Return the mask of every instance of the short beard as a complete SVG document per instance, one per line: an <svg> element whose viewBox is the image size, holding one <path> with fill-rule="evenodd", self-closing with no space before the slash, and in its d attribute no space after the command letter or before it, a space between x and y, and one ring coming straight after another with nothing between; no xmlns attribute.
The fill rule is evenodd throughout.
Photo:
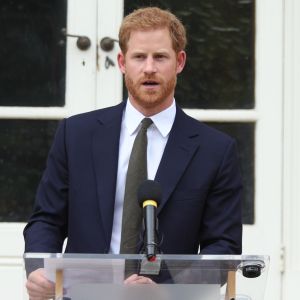
<svg viewBox="0 0 300 300"><path fill-rule="evenodd" d="M142 92L140 89L141 85L145 80L144 78L135 83L133 81L126 73L125 76L125 82L127 89L129 93L137 103L137 104L146 109L151 109L160 105L174 92L176 86L177 80L176 75L166 82L159 80L161 90L157 92L158 91L154 91ZM155 78L145 78L148 80Z"/></svg>

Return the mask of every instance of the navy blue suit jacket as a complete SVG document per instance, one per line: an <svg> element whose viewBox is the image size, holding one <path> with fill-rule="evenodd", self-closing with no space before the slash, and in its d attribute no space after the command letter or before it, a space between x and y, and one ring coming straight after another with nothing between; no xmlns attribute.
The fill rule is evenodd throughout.
<svg viewBox="0 0 300 300"><path fill-rule="evenodd" d="M47 160L47 166L38 188L34 212L24 230L25 252L61 252L64 239L68 237L66 252L77 253L105 253L109 252L113 221L115 192L118 161L120 131L124 102L114 107L99 110L71 117L62 121L58 129ZM200 244L201 254L241 254L242 229L241 214L241 183L235 143L233 139L187 116L181 109L177 107L175 120L155 178L163 187L163 198L158 209L159 229L164 238L161 247L164 254L197 254Z"/></svg>

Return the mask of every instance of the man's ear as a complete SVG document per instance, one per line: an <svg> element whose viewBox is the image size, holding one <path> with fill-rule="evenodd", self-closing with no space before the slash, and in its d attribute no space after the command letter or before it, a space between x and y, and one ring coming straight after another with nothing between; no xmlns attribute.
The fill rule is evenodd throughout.
<svg viewBox="0 0 300 300"><path fill-rule="evenodd" d="M177 74L181 73L184 68L186 61L186 52L182 50L183 51L178 52L177 55L177 71L176 69Z"/></svg>
<svg viewBox="0 0 300 300"><path fill-rule="evenodd" d="M121 52L119 52L118 55L117 59L118 61L118 65L120 70L124 75L125 73L125 55Z"/></svg>

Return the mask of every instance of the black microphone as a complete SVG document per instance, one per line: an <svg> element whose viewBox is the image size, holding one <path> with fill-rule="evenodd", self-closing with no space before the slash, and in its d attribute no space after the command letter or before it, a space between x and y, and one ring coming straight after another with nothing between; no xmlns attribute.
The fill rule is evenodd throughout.
<svg viewBox="0 0 300 300"><path fill-rule="evenodd" d="M158 247L157 236L158 232L157 211L156 213L157 208L160 203L162 194L160 185L158 182L151 180L147 180L142 182L138 190L138 200L143 209L144 238L144 249L146 256L149 261L153 261L156 259L156 255L160 252Z"/></svg>

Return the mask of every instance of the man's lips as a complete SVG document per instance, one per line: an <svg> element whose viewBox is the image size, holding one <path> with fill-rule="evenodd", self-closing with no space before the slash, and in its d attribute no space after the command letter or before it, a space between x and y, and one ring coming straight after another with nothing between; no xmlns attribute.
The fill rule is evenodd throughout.
<svg viewBox="0 0 300 300"><path fill-rule="evenodd" d="M148 87L154 87L159 85L159 82L154 80L144 80L143 82L142 80L142 85Z"/></svg>

